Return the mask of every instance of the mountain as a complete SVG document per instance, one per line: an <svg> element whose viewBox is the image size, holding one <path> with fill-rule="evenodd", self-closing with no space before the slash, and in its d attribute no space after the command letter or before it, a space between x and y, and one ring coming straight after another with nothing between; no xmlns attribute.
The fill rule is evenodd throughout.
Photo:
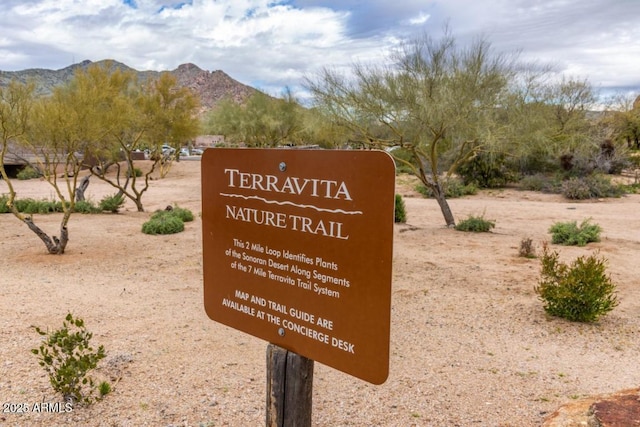
<svg viewBox="0 0 640 427"><path fill-rule="evenodd" d="M211 71L206 71L191 63L181 65L176 69L169 72L175 76L179 85L190 89L199 96L201 104L201 112L207 111L214 107L220 100L229 97L236 101L242 103L257 90L235 80L221 70ZM36 86L36 94L41 95L47 95L51 93L54 87L64 84L73 78L76 69L85 69L93 64L104 65L125 71L134 71L140 81L156 78L161 74L157 71L139 71L119 62L111 60L105 60L94 62L86 60L59 70L39 69L30 69L19 71L0 71L0 86L5 86L13 79L22 82L33 81Z"/></svg>

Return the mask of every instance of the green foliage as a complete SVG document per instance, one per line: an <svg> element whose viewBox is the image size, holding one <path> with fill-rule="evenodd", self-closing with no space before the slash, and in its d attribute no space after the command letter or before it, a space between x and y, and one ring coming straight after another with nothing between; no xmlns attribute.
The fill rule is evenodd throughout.
<svg viewBox="0 0 640 427"><path fill-rule="evenodd" d="M93 378L88 375L90 371L96 368L99 361L105 357L105 349L101 344L95 352L90 343L93 334L87 330L82 319L73 317L71 313L68 313L63 323L63 327L52 332L46 332L38 327L33 326L37 333L45 338L43 344L30 351L39 357L39 363L46 371L49 376L50 381L55 391L61 393L65 399L82 404L91 404L95 400L94 395L96 387Z"/></svg>
<svg viewBox="0 0 640 427"><path fill-rule="evenodd" d="M174 234L184 230L184 222L178 217L170 215L163 215L161 216L153 217L142 225L142 232L146 234L156 235L159 234L165 235L166 234Z"/></svg>
<svg viewBox="0 0 640 427"><path fill-rule="evenodd" d="M133 172L130 176L141 177L143 176L143 172L140 168L136 167L134 167Z"/></svg>
<svg viewBox="0 0 640 427"><path fill-rule="evenodd" d="M9 198L9 196L5 194L1 194L0 197L0 214L4 213L8 213L10 212L8 204Z"/></svg>
<svg viewBox="0 0 640 427"><path fill-rule="evenodd" d="M485 220L484 215L478 216L470 215L468 218L461 221L454 228L459 231L472 232L488 232L495 227L495 221L491 220Z"/></svg>
<svg viewBox="0 0 640 427"><path fill-rule="evenodd" d="M497 155L485 152L480 152L459 166L456 171L462 178L465 185L474 184L481 188L495 188L504 187L506 184L515 180L514 175L507 166L504 155Z"/></svg>
<svg viewBox="0 0 640 427"><path fill-rule="evenodd" d="M616 287L606 273L606 259L600 259L594 255L586 257L578 257L569 265L559 262L557 252L548 253L546 246L541 260L542 264L541 278L535 291L543 302L545 311L550 315L564 318L572 321L585 322L592 322L609 312L619 304L615 294Z"/></svg>
<svg viewBox="0 0 640 427"><path fill-rule="evenodd" d="M17 173L16 178L19 180L27 180L37 178L41 176L41 174L34 168L30 166L27 166L21 170Z"/></svg>
<svg viewBox="0 0 640 427"><path fill-rule="evenodd" d="M593 242L598 242L600 239L601 227L596 224L591 224L589 219L585 220L578 226L576 221L568 222L560 222L556 223L549 228L549 231L552 235L552 243L570 246L584 246L588 243Z"/></svg>
<svg viewBox="0 0 640 427"><path fill-rule="evenodd" d="M399 147L393 149L388 152L393 156L396 167L396 175L403 173L410 174L414 174L414 171L407 163L415 165L415 160L412 153L408 150L404 148Z"/></svg>
<svg viewBox="0 0 640 427"><path fill-rule="evenodd" d="M179 218L184 222L190 222L194 220L194 216L193 214L189 209L183 208L177 206L173 206L171 210L165 211L159 211L162 212L166 212Z"/></svg>
<svg viewBox="0 0 640 427"><path fill-rule="evenodd" d="M305 116L304 110L291 93L285 93L283 98L275 98L256 90L245 102L241 104L232 99L223 100L210 112L205 128L208 133L224 135L226 141L237 143L241 142L251 147L274 147L280 145L297 145L302 142L301 138Z"/></svg>
<svg viewBox="0 0 640 427"><path fill-rule="evenodd" d="M174 207L170 209L155 212L149 220L142 225L142 232L146 234L150 234L154 235L159 234L174 234L184 230L184 222L192 221L194 218L193 213L189 210L184 208Z"/></svg>
<svg viewBox="0 0 640 427"><path fill-rule="evenodd" d="M469 195L475 195L477 192L477 187L473 184L465 185L459 178L446 178L440 181L446 198L457 198ZM432 190L422 184L416 185L416 191L417 191L426 197L433 198L434 196Z"/></svg>
<svg viewBox="0 0 640 427"><path fill-rule="evenodd" d="M27 214L43 214L63 212L62 203L58 201L48 200L38 200L30 198L24 199L14 199L14 205L19 212ZM113 195L104 197L97 206L89 200L76 201L74 207L74 212L88 214L100 213L104 211L117 212L124 202L124 196ZM0 195L0 214L10 212L7 203L9 199L8 195Z"/></svg>
<svg viewBox="0 0 640 427"><path fill-rule="evenodd" d="M404 200L400 194L396 194L395 197L395 209L394 222L397 223L406 223L406 212Z"/></svg>
<svg viewBox="0 0 640 427"><path fill-rule="evenodd" d="M98 389L99 393L101 397L103 397L110 393L112 390L111 386L108 382L104 381L103 381L99 384Z"/></svg>
<svg viewBox="0 0 640 427"><path fill-rule="evenodd" d="M101 208L97 207L91 202L87 200L81 200L83 201L79 201L75 202L74 211L75 212L87 214L92 213L97 213L101 212Z"/></svg>
<svg viewBox="0 0 640 427"><path fill-rule="evenodd" d="M14 205L19 212L27 214L44 214L62 211L61 205L53 201L41 200L37 200L30 198L25 199L18 199L14 200Z"/></svg>
<svg viewBox="0 0 640 427"><path fill-rule="evenodd" d="M14 199L14 205L19 212L29 214L43 214L62 211L60 204L53 201L39 200L28 198L26 199ZM9 213L10 210L7 204L9 200L9 195L4 194L0 196L0 213Z"/></svg>
<svg viewBox="0 0 640 427"><path fill-rule="evenodd" d="M108 212L117 213L122 206L124 204L125 200L123 195L118 195L117 193L112 195L104 197L99 203L99 207L100 211L106 211Z"/></svg>

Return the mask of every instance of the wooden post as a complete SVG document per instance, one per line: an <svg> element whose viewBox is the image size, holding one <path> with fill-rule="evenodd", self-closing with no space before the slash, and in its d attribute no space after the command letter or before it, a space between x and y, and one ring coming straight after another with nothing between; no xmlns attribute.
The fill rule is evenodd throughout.
<svg viewBox="0 0 640 427"><path fill-rule="evenodd" d="M267 350L267 387L266 410L266 427L310 427L312 411L312 393L314 361L284 349L273 344L269 344Z"/></svg>

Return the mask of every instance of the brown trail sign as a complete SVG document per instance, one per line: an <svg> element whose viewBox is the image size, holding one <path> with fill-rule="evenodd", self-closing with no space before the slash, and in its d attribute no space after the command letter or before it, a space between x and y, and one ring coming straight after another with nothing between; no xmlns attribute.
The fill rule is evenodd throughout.
<svg viewBox="0 0 640 427"><path fill-rule="evenodd" d="M395 166L390 156L382 151L259 149L207 149L202 160L204 299L205 310L211 319L258 337L278 346L375 384L383 383L388 375Z"/></svg>

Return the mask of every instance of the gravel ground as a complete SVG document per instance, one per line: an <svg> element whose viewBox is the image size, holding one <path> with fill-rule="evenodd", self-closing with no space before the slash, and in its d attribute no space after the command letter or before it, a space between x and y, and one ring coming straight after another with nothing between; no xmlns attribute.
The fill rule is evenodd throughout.
<svg viewBox="0 0 640 427"><path fill-rule="evenodd" d="M401 176L397 185L407 205L408 223L395 228L390 364L388 381L375 386L316 362L313 392L313 425L323 426L538 426L560 405L593 395L635 387L640 384L640 292L637 256L640 245L639 195L573 204L557 196L510 190L482 192L475 196L450 201L457 219L483 214L497 223L492 233L470 234L445 228L436 202L416 196L410 179ZM202 294L201 220L188 223L185 232L169 236L146 236L139 229L154 210L174 203L201 213L199 162L181 162L163 179L154 181L143 199L147 212L138 214L132 204L117 215L73 215L70 225L70 242L65 256L48 256L34 234L10 215L0 215L0 390L1 426L257 426L265 423L266 342L211 321L204 312ZM540 273L540 260L517 257L520 240L531 237L538 248L551 236L546 232L553 222L589 219L603 227L603 241L583 247L554 247L565 261L597 251L608 259L610 276L618 286L619 307L595 324L577 324L546 316L533 290ZM96 344L104 345L108 354L95 376L112 380L115 390L102 401L68 412L34 411L37 402L60 403L31 350L40 344L32 325L57 329L68 311L84 319ZM51 197L52 191L38 181L16 182L20 197ZM114 191L94 181L86 192L94 201ZM58 228L59 215L37 216L35 222L50 231ZM30 409L28 413L13 413L19 407ZM0 182L0 195L7 190Z"/></svg>

